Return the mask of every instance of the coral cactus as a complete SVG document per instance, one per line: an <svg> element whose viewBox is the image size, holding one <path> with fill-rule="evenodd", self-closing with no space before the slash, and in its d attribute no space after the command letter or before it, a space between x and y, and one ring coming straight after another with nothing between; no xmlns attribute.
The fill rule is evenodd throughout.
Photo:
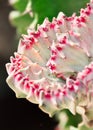
<svg viewBox="0 0 93 130"><path fill-rule="evenodd" d="M15 91L17 97L21 98L25 98L33 103L39 104L40 108L51 116L58 110L66 109L70 110L74 114L79 113L82 117L83 123L89 126L93 126L93 0L91 0L85 9L81 9L79 17L74 14L70 17L66 17L62 12L59 13L57 18L53 18L52 22L50 22L47 17L42 24L38 26L36 31L29 29L28 31L28 35L23 35L19 42L18 51L14 54L15 56L10 58L11 63L6 63L6 67L8 74L7 82L10 87Z"/></svg>

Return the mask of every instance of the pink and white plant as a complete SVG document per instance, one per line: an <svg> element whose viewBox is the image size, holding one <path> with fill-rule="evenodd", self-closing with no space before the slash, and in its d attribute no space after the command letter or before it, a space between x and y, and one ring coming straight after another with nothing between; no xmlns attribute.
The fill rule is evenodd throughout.
<svg viewBox="0 0 93 130"><path fill-rule="evenodd" d="M56 112L63 109L68 109L74 114L79 113L82 117L83 121L86 125L93 126L93 112L93 0L90 0L90 2L85 9L81 9L79 17L74 14L70 17L66 17L62 12L59 13L57 18L53 18L52 23L46 18L43 23L37 27L37 31L29 29L27 35L23 35L20 40L17 52L14 53L14 57L10 58L11 63L6 63L6 67L8 74L7 82L10 88L14 90L18 98L25 98L33 103L39 104L39 106L43 111L47 113L51 116Z"/></svg>

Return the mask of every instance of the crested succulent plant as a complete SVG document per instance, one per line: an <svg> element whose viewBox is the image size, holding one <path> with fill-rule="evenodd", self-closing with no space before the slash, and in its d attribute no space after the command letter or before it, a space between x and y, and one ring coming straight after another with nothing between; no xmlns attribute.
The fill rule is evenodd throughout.
<svg viewBox="0 0 93 130"><path fill-rule="evenodd" d="M17 52L14 53L14 57L10 57L10 63L6 63L6 67L8 74L7 82L11 89L13 89L16 94L17 98L25 98L33 103L39 104L39 106L43 111L47 113L51 116L56 112L63 109L67 109L74 114L79 113L82 117L84 125L85 124L92 127L93 125L93 0L90 0L90 2L85 9L81 9L80 16L76 16L76 14L74 14L70 17L65 16L62 12L59 13L57 18L53 18L52 22L50 22L47 17L42 24L37 26L37 31L29 29L27 35L22 35L22 38L20 40Z"/></svg>

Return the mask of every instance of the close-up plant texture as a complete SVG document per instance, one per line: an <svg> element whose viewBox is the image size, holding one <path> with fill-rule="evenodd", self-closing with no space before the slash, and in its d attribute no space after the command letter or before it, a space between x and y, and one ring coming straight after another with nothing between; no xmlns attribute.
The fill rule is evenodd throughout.
<svg viewBox="0 0 93 130"><path fill-rule="evenodd" d="M10 63L6 63L6 68L8 75L7 80L6 80L9 86L16 94L17 98L25 98L31 102L39 105L40 109L47 113L51 117L58 113L60 116L60 123L57 130L93 130L93 0L90 0L90 3L88 3L86 8L80 10L80 15L78 16L74 13L68 18L63 12L59 12L58 16L53 18L51 22L46 17L41 25L38 25L36 30L30 27L27 31L27 35L22 35L19 42L18 48L16 52L14 52L14 56L10 56ZM65 111L61 110L69 110L72 114L72 115L77 117L77 113L81 117L81 121L77 124L77 128L72 126L65 127L64 122L67 115L65 115Z"/></svg>

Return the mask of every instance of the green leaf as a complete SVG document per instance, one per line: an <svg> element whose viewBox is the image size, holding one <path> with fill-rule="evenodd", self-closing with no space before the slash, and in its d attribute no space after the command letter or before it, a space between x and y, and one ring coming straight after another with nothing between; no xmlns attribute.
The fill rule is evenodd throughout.
<svg viewBox="0 0 93 130"><path fill-rule="evenodd" d="M58 13L61 11L63 12L68 16L72 15L75 11L76 12L78 13L80 9L80 8L85 7L86 3L90 1L88 0L43 0L45 1L41 0L32 0L32 9L33 11L38 13L38 17L39 17L38 23L41 24L45 17L48 17L51 21L53 17L57 17Z"/></svg>
<svg viewBox="0 0 93 130"><path fill-rule="evenodd" d="M77 130L93 130L93 128L89 128L84 125L78 128L80 129Z"/></svg>
<svg viewBox="0 0 93 130"><path fill-rule="evenodd" d="M11 21L14 26L17 27L17 30L19 34L24 33L26 33L26 30L33 21L34 20L28 15L30 14L27 14L23 15L23 13L28 11L29 13L29 10L33 12L33 16L31 17L33 17L35 22L34 26L36 27L36 22L39 24L40 24L44 21L45 17L48 17L50 21L51 21L53 17L57 17L57 16L60 11L64 12L67 16L71 16L75 11L78 15L79 13L80 8L85 8L86 3L90 1L88 0L13 0L16 1L12 4L13 8L18 12L16 13L20 13L20 15L16 18L12 16L11 17ZM35 14L37 14L38 18L37 20L37 18L36 16L35 18Z"/></svg>
<svg viewBox="0 0 93 130"><path fill-rule="evenodd" d="M37 19L37 15L35 12L33 15L31 7L31 1L29 0L22 0L24 1L20 0L16 0L14 4L13 3L13 7L17 10L11 12L10 14L10 18L11 24L15 26L17 29L18 34L20 34L24 33L25 34L26 33L29 26L33 27L33 29L36 25L37 21L38 17ZM31 24L32 22L32 26Z"/></svg>
<svg viewBox="0 0 93 130"><path fill-rule="evenodd" d="M71 125L70 130L80 130L78 128L72 126Z"/></svg>
<svg viewBox="0 0 93 130"><path fill-rule="evenodd" d="M15 0L15 1L12 5L14 9L19 11L22 12L24 11L29 1L30 0Z"/></svg>
<svg viewBox="0 0 93 130"><path fill-rule="evenodd" d="M12 12L10 18L11 16L10 20L11 18L11 23L15 26L17 27L17 31L19 34L26 33L28 27L36 18L37 20L37 16L36 14L34 18L29 15L31 14L23 14L23 15L18 12Z"/></svg>

